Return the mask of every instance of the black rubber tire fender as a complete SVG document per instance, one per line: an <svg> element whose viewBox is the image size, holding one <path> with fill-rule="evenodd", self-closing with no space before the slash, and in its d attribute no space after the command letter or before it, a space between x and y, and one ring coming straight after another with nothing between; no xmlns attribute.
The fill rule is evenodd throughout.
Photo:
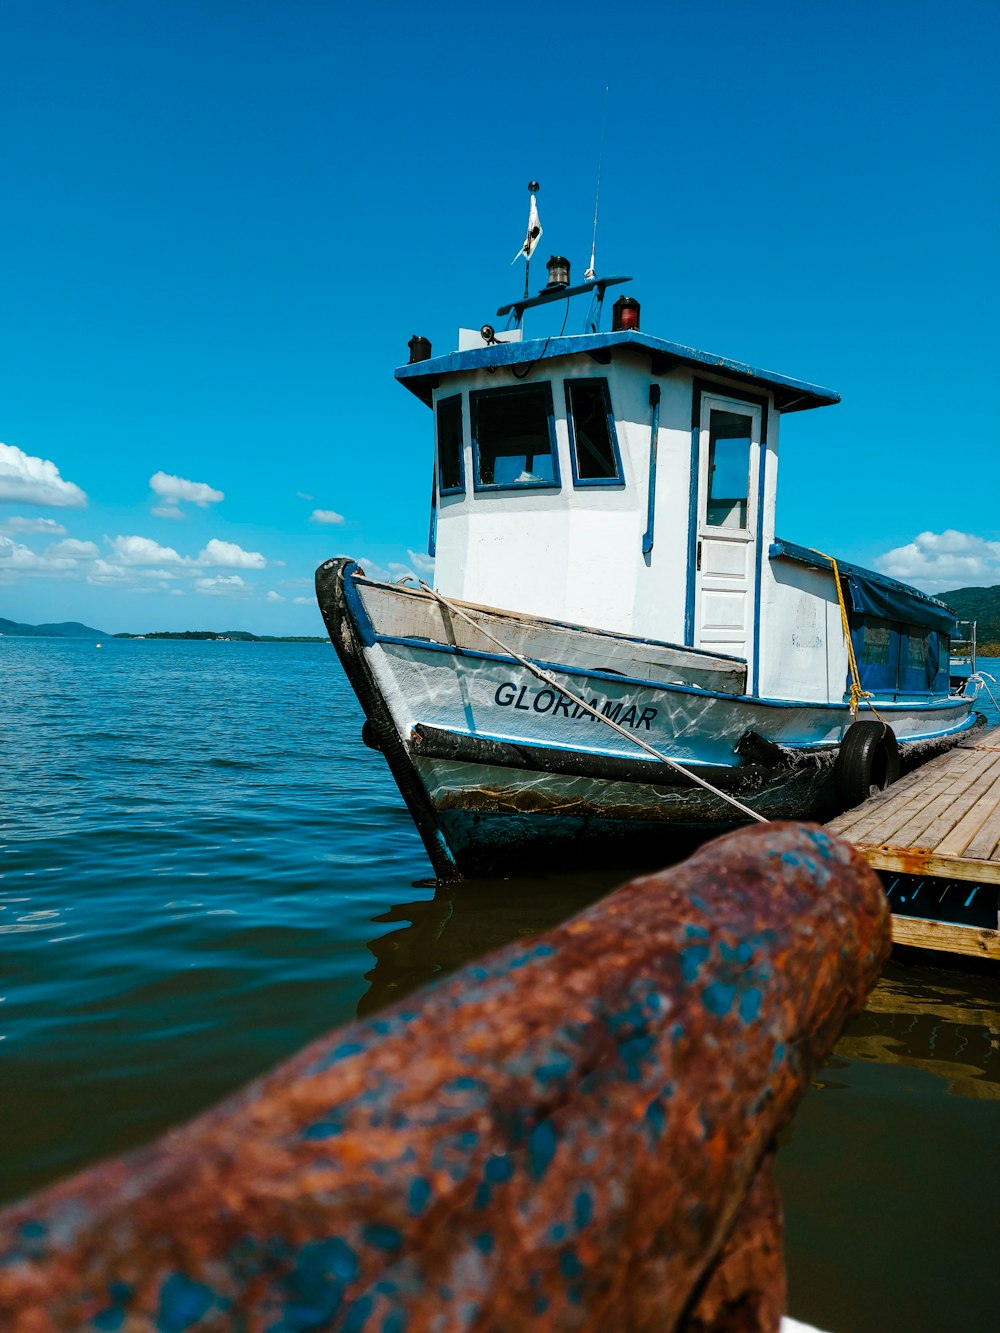
<svg viewBox="0 0 1000 1333"><path fill-rule="evenodd" d="M894 733L888 725L878 720L855 721L848 729L840 746L834 770L837 798L842 809L851 809L898 780L900 769L899 747Z"/></svg>

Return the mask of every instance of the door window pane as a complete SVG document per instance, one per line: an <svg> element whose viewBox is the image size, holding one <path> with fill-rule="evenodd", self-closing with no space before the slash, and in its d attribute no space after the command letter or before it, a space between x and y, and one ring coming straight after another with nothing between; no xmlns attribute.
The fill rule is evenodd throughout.
<svg viewBox="0 0 1000 1333"><path fill-rule="evenodd" d="M748 505L752 417L713 408L710 414L709 449L709 470L706 521L708 526L736 529L746 529L748 525Z"/></svg>
<svg viewBox="0 0 1000 1333"><path fill-rule="evenodd" d="M558 485L559 479L554 450L554 431L552 425L552 400L550 384L546 383L530 386L481 391L471 396L476 454L477 484L483 486L513 487Z"/></svg>

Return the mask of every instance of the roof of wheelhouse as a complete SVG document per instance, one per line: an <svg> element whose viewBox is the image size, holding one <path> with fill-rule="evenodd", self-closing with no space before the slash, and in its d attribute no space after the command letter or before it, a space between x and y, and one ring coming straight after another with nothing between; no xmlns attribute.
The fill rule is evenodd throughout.
<svg viewBox="0 0 1000 1333"><path fill-rule="evenodd" d="M717 355L651 336L636 330L586 334L498 343L466 351L454 352L401 367L395 371L395 377L430 407L432 392L443 375L495 366L514 365L571 355L587 355L599 363L608 363L618 348L629 348L650 353L652 375L662 375L681 365L723 374L728 378L773 392L776 409L784 412L804 410L839 403L840 395L834 391Z"/></svg>

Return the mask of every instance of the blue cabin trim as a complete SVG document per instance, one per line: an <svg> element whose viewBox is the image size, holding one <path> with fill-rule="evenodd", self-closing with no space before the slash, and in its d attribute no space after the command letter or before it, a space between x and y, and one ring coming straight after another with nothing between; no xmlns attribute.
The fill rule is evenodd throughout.
<svg viewBox="0 0 1000 1333"><path fill-rule="evenodd" d="M649 401L652 408L652 418L650 432L647 502L647 525L642 542L642 551L644 556L649 556L653 549L654 541L657 463L661 392L659 383L652 383L649 388Z"/></svg>
<svg viewBox="0 0 1000 1333"><path fill-rule="evenodd" d="M431 405L433 392L442 376L454 373L539 362L551 358L623 348L651 353L656 357L660 375L679 365L712 371L774 393L774 406L780 411L799 411L838 403L841 395L831 390L744 363L649 335L636 330L622 330L617 332L573 335L515 342L504 342L460 352L455 352L397 368L394 376L427 405Z"/></svg>
<svg viewBox="0 0 1000 1333"><path fill-rule="evenodd" d="M688 545L686 569L684 638L685 645L693 647L695 639L695 610L697 563L698 496L700 473L700 425L695 421L691 431L689 499L688 510ZM700 394L695 390L695 401L700 406Z"/></svg>

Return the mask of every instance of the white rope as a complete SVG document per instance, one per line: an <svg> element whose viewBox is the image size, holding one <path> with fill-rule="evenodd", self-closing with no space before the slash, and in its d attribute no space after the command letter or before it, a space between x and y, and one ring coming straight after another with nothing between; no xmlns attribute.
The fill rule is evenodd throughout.
<svg viewBox="0 0 1000 1333"><path fill-rule="evenodd" d="M995 682L995 677L986 673L976 671L969 679L982 685L997 711L1000 713L1000 706L986 682L986 678Z"/></svg>
<svg viewBox="0 0 1000 1333"><path fill-rule="evenodd" d="M763 823L770 822L767 818L702 778L683 765L671 759L591 706L583 699L561 684L549 673L529 660L507 645L436 590L419 579L419 586L452 613L469 624L535 676L574 703L581 709L660 761L684 775L696 784L730 804L750 818Z"/></svg>

